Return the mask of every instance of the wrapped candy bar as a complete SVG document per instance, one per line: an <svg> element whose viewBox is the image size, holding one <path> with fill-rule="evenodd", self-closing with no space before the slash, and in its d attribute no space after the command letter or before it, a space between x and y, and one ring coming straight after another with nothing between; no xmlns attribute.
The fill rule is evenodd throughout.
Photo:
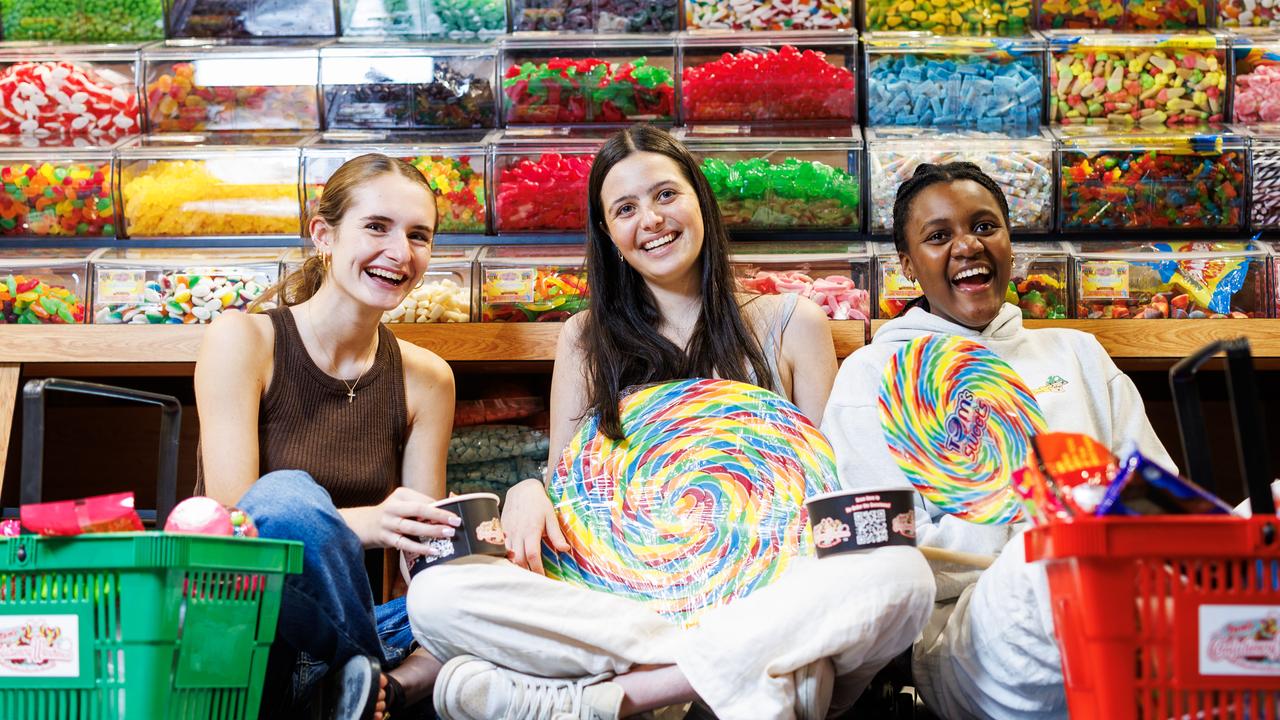
<svg viewBox="0 0 1280 720"><path fill-rule="evenodd" d="M731 258L741 291L754 294L769 294L794 293L813 300L833 320L870 320L870 288L871 257L865 245L777 243L736 248Z"/></svg>
<svg viewBox="0 0 1280 720"><path fill-rule="evenodd" d="M867 71L867 125L968 127L988 131L1032 129L1040 124L1043 87L1044 40L1032 37L991 39L937 36L927 33L897 33L875 32L863 36Z"/></svg>
<svg viewBox="0 0 1280 720"><path fill-rule="evenodd" d="M317 89L319 58L315 41L273 39L270 45L248 41L172 40L146 48L141 52L148 132L188 132L210 130L314 130L320 125Z"/></svg>
<svg viewBox="0 0 1280 720"><path fill-rule="evenodd" d="M643 121L672 122L675 116L674 46L667 36L639 38L622 35L550 40L542 37L506 39L501 46L501 79L503 120L505 125L609 123Z"/></svg>
<svg viewBox="0 0 1280 720"><path fill-rule="evenodd" d="M1243 139L1235 134L1219 134L1211 128L1181 130L1161 128L1113 130L1104 127L1066 126L1054 130L1061 142L1059 150L1059 228L1064 231L1104 229L1145 231L1151 229L1239 229L1244 227L1246 155Z"/></svg>
<svg viewBox="0 0 1280 720"><path fill-rule="evenodd" d="M224 249L212 252L128 249L110 251L94 260L94 322L100 324L190 324L210 322L224 312L248 310L250 304L279 278L281 251L269 251Z"/></svg>
<svg viewBox="0 0 1280 720"><path fill-rule="evenodd" d="M495 94L497 51L493 46L461 45L398 42L358 45L345 43L322 48L320 54L320 71L327 127L333 129L388 129L489 128L496 126L497 108Z"/></svg>
<svg viewBox="0 0 1280 720"><path fill-rule="evenodd" d="M121 197L126 237L167 237L263 235L298 235L300 231L300 210L298 196L299 146L306 135L279 133L195 135L157 135L137 139L119 149Z"/></svg>
<svg viewBox="0 0 1280 720"><path fill-rule="evenodd" d="M90 497L74 500L27 504L20 507L21 524L27 531L44 536L72 536L89 533L130 532L141 532L144 528L140 517L134 508L134 496L131 491Z"/></svg>
<svg viewBox="0 0 1280 720"><path fill-rule="evenodd" d="M1049 122L1059 125L1103 124L1151 127L1223 122L1225 116L1227 89L1226 45L1222 39L1206 32L1171 35L1089 34L1053 31L1049 32Z"/></svg>
<svg viewBox="0 0 1280 720"><path fill-rule="evenodd" d="M682 141L701 162L702 169L717 200L726 225L734 230L806 229L856 230L861 228L860 133L855 125L815 125L791 129L744 126L690 126L679 133Z"/></svg>
<svg viewBox="0 0 1280 720"><path fill-rule="evenodd" d="M729 33L717 32L685 33L679 39L682 79L681 92L685 123L732 122L766 122L855 121L857 117L856 37L848 34L798 31L783 33Z"/></svg>
<svg viewBox="0 0 1280 720"><path fill-rule="evenodd" d="M1136 244L1073 245L1073 263L1077 296L1076 317L1092 319L1203 319L1267 317L1266 251L1253 243L1238 241L1177 241Z"/></svg>
<svg viewBox="0 0 1280 720"><path fill-rule="evenodd" d="M1094 513L1101 516L1111 515L1232 514L1232 508L1214 495L1194 483L1163 468L1143 455L1131 442L1122 453L1119 470L1107 489L1105 495Z"/></svg>
<svg viewBox="0 0 1280 720"><path fill-rule="evenodd" d="M498 322L563 321L588 307L587 275L581 246L556 246L487 246L479 255L480 313L482 322Z"/></svg>
<svg viewBox="0 0 1280 720"><path fill-rule="evenodd" d="M921 163L973 162L994 179L1006 196L1009 206L1012 229L1033 232L1046 232L1052 228L1054 189L1054 142L1048 133L1038 128L1005 133L935 128L911 128L878 127L866 129L870 193L870 233L887 235L893 226L892 210L898 187L909 178Z"/></svg>

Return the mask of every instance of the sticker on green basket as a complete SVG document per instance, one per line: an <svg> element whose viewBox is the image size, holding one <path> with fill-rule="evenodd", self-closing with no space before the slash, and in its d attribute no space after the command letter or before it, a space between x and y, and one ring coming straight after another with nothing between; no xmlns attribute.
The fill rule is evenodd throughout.
<svg viewBox="0 0 1280 720"><path fill-rule="evenodd" d="M95 686L95 677L92 653L94 645L94 626L89 602L31 601L0 603L0 690L15 688L87 688ZM44 608L57 611L44 612Z"/></svg>

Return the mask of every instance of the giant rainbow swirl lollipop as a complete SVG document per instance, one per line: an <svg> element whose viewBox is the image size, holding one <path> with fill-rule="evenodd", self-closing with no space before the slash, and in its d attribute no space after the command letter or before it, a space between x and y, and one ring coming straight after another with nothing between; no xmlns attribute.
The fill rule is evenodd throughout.
<svg viewBox="0 0 1280 720"><path fill-rule="evenodd" d="M598 418L589 418L570 441L555 470L549 491L572 551L557 556L544 547L548 576L643 601L672 621L686 626L696 624L698 613L746 595L780 576L794 557L812 552L804 501L807 496L829 491L837 486L833 452L825 438L795 406L771 392L744 383L720 380L687 380L646 387L623 398L620 408L625 439L614 442L598 431Z"/></svg>
<svg viewBox="0 0 1280 720"><path fill-rule="evenodd" d="M1030 459L1030 437L1047 429L1039 404L1015 371L986 347L961 337L927 335L913 340L897 351L887 366L879 395L879 409L886 441L901 470L922 495L944 511L973 522L991 524L1014 522L1021 507L1011 485L1011 475Z"/></svg>

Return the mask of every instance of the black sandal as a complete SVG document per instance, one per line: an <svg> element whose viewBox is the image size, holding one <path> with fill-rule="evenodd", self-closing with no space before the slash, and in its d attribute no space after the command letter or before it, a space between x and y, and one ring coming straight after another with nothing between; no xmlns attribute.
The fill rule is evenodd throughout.
<svg viewBox="0 0 1280 720"><path fill-rule="evenodd" d="M354 656L343 665L332 677L331 691L333 699L330 704L331 712L329 716L332 720L374 720L379 693L380 662L375 658L368 656ZM390 696L390 681L387 688Z"/></svg>

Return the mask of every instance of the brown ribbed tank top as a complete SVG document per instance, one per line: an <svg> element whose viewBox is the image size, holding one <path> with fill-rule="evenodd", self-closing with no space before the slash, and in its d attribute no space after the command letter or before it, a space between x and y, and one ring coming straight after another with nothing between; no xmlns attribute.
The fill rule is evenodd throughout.
<svg viewBox="0 0 1280 720"><path fill-rule="evenodd" d="M292 313L287 307L267 310L274 329L274 362L271 382L261 401L258 420L259 472L263 474L277 470L304 470L329 492L336 508L374 505L383 501L400 482L407 414L402 361L396 338L385 326L379 325L376 358L355 387L354 396L349 403L348 385L322 371L307 353ZM197 487L204 487L202 476Z"/></svg>

